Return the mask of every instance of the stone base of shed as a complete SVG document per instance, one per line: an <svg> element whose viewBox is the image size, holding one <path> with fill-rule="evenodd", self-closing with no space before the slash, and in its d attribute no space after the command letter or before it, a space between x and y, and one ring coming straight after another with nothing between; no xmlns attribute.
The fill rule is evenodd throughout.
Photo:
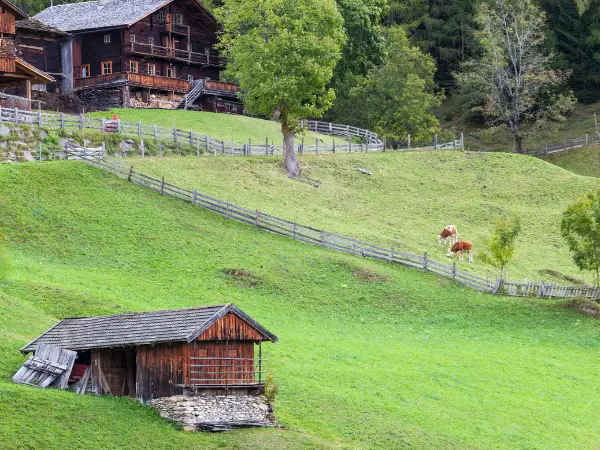
<svg viewBox="0 0 600 450"><path fill-rule="evenodd" d="M156 408L162 418L178 423L187 431L222 431L250 427L271 427L276 425L276 421L273 415L273 407L261 396L197 396L193 397L181 396L175 396L152 400L148 404Z"/></svg>

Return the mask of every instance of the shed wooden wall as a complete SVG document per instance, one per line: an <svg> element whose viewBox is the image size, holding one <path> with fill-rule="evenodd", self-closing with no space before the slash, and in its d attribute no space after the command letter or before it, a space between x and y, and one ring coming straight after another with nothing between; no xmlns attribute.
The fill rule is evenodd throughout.
<svg viewBox="0 0 600 450"><path fill-rule="evenodd" d="M0 3L0 34L9 34L14 35L16 32L16 28L15 21L16 23L15 15L11 11L7 9Z"/></svg>
<svg viewBox="0 0 600 450"><path fill-rule="evenodd" d="M214 324L197 338L198 341L223 341L227 340L250 341L259 341L264 339L254 328L234 314L232 313L228 313Z"/></svg>
<svg viewBox="0 0 600 450"><path fill-rule="evenodd" d="M44 36L29 32L25 30L20 30L16 38L17 50L18 56L35 67L56 77L58 74L62 73L62 62L61 41L58 37ZM47 84L47 90L53 93L59 86L59 82Z"/></svg>
<svg viewBox="0 0 600 450"><path fill-rule="evenodd" d="M135 370L133 364L133 349L100 349L91 351L92 369L92 375L96 386L100 394L104 394L109 393L116 396L133 395L135 374ZM103 375L109 388L108 391L102 379Z"/></svg>
<svg viewBox="0 0 600 450"><path fill-rule="evenodd" d="M123 72L122 61L122 34L120 30L111 31L83 34L78 36L78 39L81 43L81 65L89 64L91 76L103 75L101 66L102 62L108 61L112 61L112 73ZM104 43L104 35L107 34L111 36L111 43ZM77 78L81 74L76 74ZM78 59L74 57L74 60Z"/></svg>

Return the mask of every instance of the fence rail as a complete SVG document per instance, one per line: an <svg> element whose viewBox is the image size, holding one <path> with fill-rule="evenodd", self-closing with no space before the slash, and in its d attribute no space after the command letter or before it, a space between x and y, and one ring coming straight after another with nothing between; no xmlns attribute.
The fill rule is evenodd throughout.
<svg viewBox="0 0 600 450"><path fill-rule="evenodd" d="M115 125L112 121L102 118L96 118L79 115L59 114L36 111L27 111L16 108L0 108L0 122L5 122L43 127L49 129L72 130L79 131L90 130L104 132L117 132L125 135L136 136L141 139L172 142L179 145L186 145L195 150L196 155L227 156L240 156L244 155L263 156L284 155L284 144L278 145L266 138L262 142L249 140L244 143L229 142L191 131L145 124L140 122L132 122L117 120ZM379 152L386 150L385 143L380 141L375 133L350 127L352 134L348 136L341 134L341 140L337 142L325 143L316 138L313 145L304 138L298 139L296 149L299 154L327 154L346 153ZM455 148L462 147L462 140L436 145L436 148ZM344 133L341 128L348 130L348 126L332 125L332 133ZM359 138L363 142L358 143L354 142L353 138ZM323 128L325 123L319 122L317 128Z"/></svg>
<svg viewBox="0 0 600 450"><path fill-rule="evenodd" d="M587 147L591 145L596 145L600 144L600 134L596 135L592 135L586 134L585 136L571 139L566 138L561 142L557 143L545 144L544 146L525 152L529 156L538 157L561 152L566 151L571 149Z"/></svg>
<svg viewBox="0 0 600 450"><path fill-rule="evenodd" d="M122 161L102 155L102 149L74 149L67 146L66 151L67 156L82 160L96 167L119 176L138 186L146 188L170 197L188 202L229 218L302 242L357 256L398 264L428 272L453 280L468 287L484 292L512 296L527 296L543 298L582 298L600 301L600 288L584 286L563 286L542 282L522 283L497 279L484 278L458 269L455 263L448 265L429 259L427 253L416 255L397 251L394 247L387 248L324 230L320 230L273 216L258 210L249 210L201 193L196 190L188 190L166 182L164 178L158 179L138 172L130 165Z"/></svg>

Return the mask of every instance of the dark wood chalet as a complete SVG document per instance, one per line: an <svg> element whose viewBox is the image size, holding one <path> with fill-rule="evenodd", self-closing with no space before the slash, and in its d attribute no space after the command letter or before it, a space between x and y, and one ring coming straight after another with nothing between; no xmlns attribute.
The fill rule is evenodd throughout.
<svg viewBox="0 0 600 450"><path fill-rule="evenodd" d="M243 109L237 97L238 86L219 81L219 74L224 69L225 61L214 49L217 39L217 22L210 12L197 0L98 0L50 7L36 15L35 19L69 34L71 38L63 45L63 75L73 83L64 90L74 89L85 101L101 107L193 108L218 112L242 113Z"/></svg>
<svg viewBox="0 0 600 450"><path fill-rule="evenodd" d="M16 49L18 57L40 70L50 75L56 79L56 82L43 85L34 86L34 90L39 90L59 93L63 79L62 54L62 48L63 42L67 41L68 37L67 33L45 24L39 20L28 18L16 22Z"/></svg>
<svg viewBox="0 0 600 450"><path fill-rule="evenodd" d="M91 371L91 383L96 393L135 397L144 404L153 399L185 394L224 394L233 390L246 394L258 394L262 392L265 380L262 355L262 341L276 342L278 338L234 305L223 305L164 311L126 314L107 316L64 319L22 349L23 353L35 352L38 347L54 347L77 352L73 373L84 373L88 367Z"/></svg>
<svg viewBox="0 0 600 450"><path fill-rule="evenodd" d="M31 109L31 96L32 86L36 84L45 84L55 82L54 78L43 71L26 62L17 54L16 37L16 21L27 18L25 13L8 1L0 0L0 91L0 106Z"/></svg>

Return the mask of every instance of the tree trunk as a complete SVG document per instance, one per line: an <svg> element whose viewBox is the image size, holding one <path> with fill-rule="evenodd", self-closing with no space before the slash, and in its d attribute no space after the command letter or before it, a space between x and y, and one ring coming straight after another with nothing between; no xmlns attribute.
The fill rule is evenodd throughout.
<svg viewBox="0 0 600 450"><path fill-rule="evenodd" d="M293 130L288 126L282 123L282 131L284 138L285 149L284 150L284 161L285 167L290 177L298 177L300 174L300 168L296 158L294 147L294 135Z"/></svg>
<svg viewBox="0 0 600 450"><path fill-rule="evenodd" d="M523 154L525 153L523 147L523 136L516 134L514 136L515 144L517 151L519 154Z"/></svg>

